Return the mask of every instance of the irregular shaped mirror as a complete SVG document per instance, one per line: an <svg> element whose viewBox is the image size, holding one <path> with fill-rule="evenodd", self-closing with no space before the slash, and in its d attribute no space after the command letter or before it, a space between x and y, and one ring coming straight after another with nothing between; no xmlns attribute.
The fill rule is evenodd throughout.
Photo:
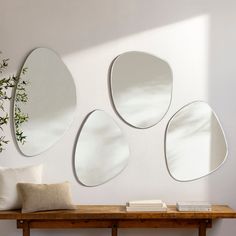
<svg viewBox="0 0 236 236"><path fill-rule="evenodd" d="M76 106L76 89L71 74L63 62L55 52L46 48L38 48L31 52L27 58L23 66L18 83L16 87L14 102L14 125L16 138L20 151L27 156L36 156L49 148L58 141L72 123Z"/></svg>
<svg viewBox="0 0 236 236"><path fill-rule="evenodd" d="M170 105L172 92L172 72L170 66L164 61L152 55L142 52L137 52L133 51L124 53L118 56L113 62L110 73L110 79L111 95L115 109L123 120L130 125L137 128L147 128L153 126L161 120L167 111Z"/></svg>
<svg viewBox="0 0 236 236"><path fill-rule="evenodd" d="M225 160L227 156L227 145L224 133L217 117L207 103L203 102L194 102L185 106L176 113L170 120L167 126L165 138L165 150L167 166L170 174L174 179L181 181L190 181L207 175L219 168Z"/></svg>
<svg viewBox="0 0 236 236"><path fill-rule="evenodd" d="M77 179L83 184L87 186L94 186L102 184L106 182L111 179L117 175L127 166L129 155L129 147L121 130L111 117L110 117L104 112L100 110L96 110L89 114L85 120L80 132L77 142L74 161L75 169L75 174L77 175Z"/></svg>

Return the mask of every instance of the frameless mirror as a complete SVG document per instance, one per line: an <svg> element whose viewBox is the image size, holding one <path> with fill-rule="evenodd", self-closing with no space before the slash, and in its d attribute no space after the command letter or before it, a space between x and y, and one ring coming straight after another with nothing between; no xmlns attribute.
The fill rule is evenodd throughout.
<svg viewBox="0 0 236 236"><path fill-rule="evenodd" d="M121 118L130 125L137 128L147 128L153 126L161 120L167 111L170 105L172 92L172 72L170 67L166 62L161 59L147 53L132 51L131 52L127 52L120 55L113 61L110 72L110 83L111 95L115 109Z"/></svg>
<svg viewBox="0 0 236 236"><path fill-rule="evenodd" d="M167 166L170 174L174 179L181 181L190 181L207 175L214 171L219 167L220 167L227 157L227 145L224 133L217 117L207 103L203 102L194 102L185 106L176 113L170 120L167 126L165 138L165 150Z"/></svg>
<svg viewBox="0 0 236 236"><path fill-rule="evenodd" d="M25 156L34 156L39 154L51 147L54 143L58 141L72 123L76 106L76 89L71 74L59 56L52 50L45 48L37 48L29 54L22 68L20 76L16 88L14 100L14 118L13 120L16 139L20 150Z"/></svg>
<svg viewBox="0 0 236 236"><path fill-rule="evenodd" d="M110 117L103 111L99 110L95 110L87 116L80 131L80 133L77 142L74 161L75 173L80 183L87 186L94 186L102 184L106 182L116 176L127 166L129 157L129 147L121 130L111 117Z"/></svg>

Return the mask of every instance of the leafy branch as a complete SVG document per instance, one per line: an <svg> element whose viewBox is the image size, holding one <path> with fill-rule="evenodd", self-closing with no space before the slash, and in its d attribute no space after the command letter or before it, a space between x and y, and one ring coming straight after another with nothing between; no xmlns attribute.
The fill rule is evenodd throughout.
<svg viewBox="0 0 236 236"><path fill-rule="evenodd" d="M14 75L10 75L12 76L5 77L1 79L0 80L0 152L2 152L5 148L5 144L6 146L9 141L6 138L4 134L4 131L3 126L8 124L9 120L9 116L7 112L5 111L4 106L5 102L11 100L11 96L7 95L9 94L8 90L14 88L17 82L17 77ZM2 74L8 67L8 65L9 59L2 59L0 63L0 74Z"/></svg>
<svg viewBox="0 0 236 236"><path fill-rule="evenodd" d="M29 83L28 81L24 80L20 80L20 77L15 75L9 75L11 76L1 78L0 81L0 154L4 149L5 151L5 146L8 144L9 140L7 140L4 134L4 129L3 127L7 125L9 121L9 116L7 111L5 111L5 103L10 101L12 98L9 94L9 89L16 87L16 92L15 109L15 113L14 117L15 121L15 128L17 141L21 142L23 144L25 143L26 137L23 133L21 126L24 122L27 122L29 118L28 114L26 114L21 110L20 105L25 103L28 101L28 97L26 91L26 87ZM8 67L9 59L4 58L0 62L0 74L4 74L3 73ZM23 68L21 75L22 74L23 75L27 72L27 68Z"/></svg>
<svg viewBox="0 0 236 236"><path fill-rule="evenodd" d="M15 111L14 115L15 127L15 132L17 141L22 143L23 145L26 141L27 136L25 136L21 127L23 123L28 122L29 118L29 115L23 112L21 108L22 106L20 105L25 104L26 104L28 100L28 96L26 91L26 87L29 83L29 81L23 80L19 80L19 81L16 88L15 101ZM22 73L22 75L25 75L27 71L27 68L23 68Z"/></svg>

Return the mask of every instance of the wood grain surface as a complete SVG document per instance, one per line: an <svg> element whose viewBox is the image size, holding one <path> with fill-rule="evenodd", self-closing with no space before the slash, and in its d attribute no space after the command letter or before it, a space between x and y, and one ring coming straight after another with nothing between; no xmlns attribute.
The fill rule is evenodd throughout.
<svg viewBox="0 0 236 236"><path fill-rule="evenodd" d="M19 210L15 211L0 211L0 219L15 219L19 220L34 219L49 219L47 220L56 219L54 220L61 219L65 220L68 219L103 219L206 219L229 218L236 218L236 211L226 205L212 205L212 211L204 212L181 212L177 211L175 206L169 204L167 212L127 212L124 205L78 205L76 210L66 210L46 211L30 213L23 213Z"/></svg>

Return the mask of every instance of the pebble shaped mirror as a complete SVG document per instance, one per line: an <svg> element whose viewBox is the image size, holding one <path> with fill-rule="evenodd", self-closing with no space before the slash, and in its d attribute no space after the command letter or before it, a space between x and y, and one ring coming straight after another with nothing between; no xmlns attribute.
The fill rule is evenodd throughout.
<svg viewBox="0 0 236 236"><path fill-rule="evenodd" d="M111 117L107 115L104 111L99 110L95 110L87 116L83 124L79 134L76 146L75 155L74 161L75 173L79 182L86 186L96 186L104 183L116 176L127 166L129 157L129 147L123 134L121 130Z"/></svg>
<svg viewBox="0 0 236 236"><path fill-rule="evenodd" d="M228 152L227 145L224 133L220 123L216 115L207 103L203 102L193 102L180 109L170 120L167 126L165 137L165 150L167 167L171 176L178 181L189 181L197 179L207 175L211 173L221 166L225 160Z"/></svg>
<svg viewBox="0 0 236 236"><path fill-rule="evenodd" d="M69 71L59 56L55 52L50 49L44 48L37 48L31 52L24 63L21 71L19 80L16 87L14 99L14 127L17 143L20 150L25 156L34 156L39 154L48 149L60 139L72 122L76 106L76 88L72 77Z"/></svg>
<svg viewBox="0 0 236 236"><path fill-rule="evenodd" d="M112 62L110 73L110 81L111 97L116 111L123 120L130 125L137 128L148 128L158 123L164 116L170 106L172 91L172 72L170 66L163 60L155 56L143 52L131 51L132 52L127 52L120 55Z"/></svg>

